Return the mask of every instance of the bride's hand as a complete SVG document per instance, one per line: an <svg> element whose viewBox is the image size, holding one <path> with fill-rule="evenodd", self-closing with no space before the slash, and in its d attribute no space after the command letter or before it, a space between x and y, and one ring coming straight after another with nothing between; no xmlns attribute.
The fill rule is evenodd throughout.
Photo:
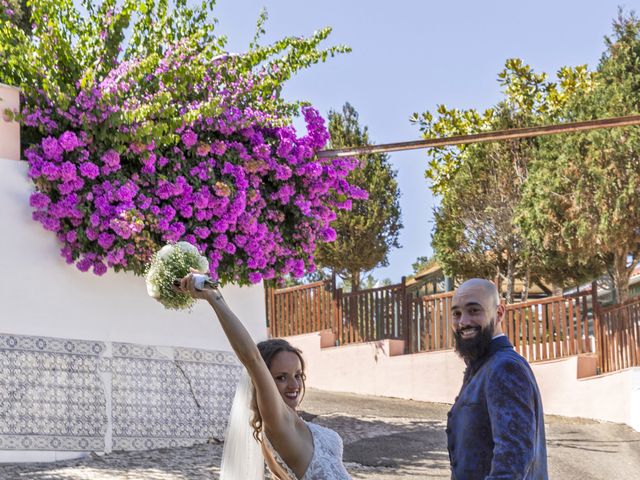
<svg viewBox="0 0 640 480"><path fill-rule="evenodd" d="M190 273L180 280L180 284L179 289L197 299L202 299L206 300L213 305L214 304L226 304L220 292L217 288L212 288L196 289L196 275L202 275L202 273L192 268Z"/></svg>

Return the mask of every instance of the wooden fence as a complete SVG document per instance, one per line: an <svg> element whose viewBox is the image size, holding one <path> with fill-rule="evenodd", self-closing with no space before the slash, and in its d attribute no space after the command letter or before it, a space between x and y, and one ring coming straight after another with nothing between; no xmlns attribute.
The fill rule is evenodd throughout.
<svg viewBox="0 0 640 480"><path fill-rule="evenodd" d="M582 353L592 353L595 347L594 343L595 325L596 318L590 306L593 296L590 293L565 297L559 296L518 304L514 304L507 306L504 323L506 333L518 352L531 362L561 358Z"/></svg>
<svg viewBox="0 0 640 480"><path fill-rule="evenodd" d="M305 285L279 289L265 288L267 316L267 326L271 337L280 337L314 332L334 328L334 320L337 312L334 300L334 290L330 281L321 281Z"/></svg>
<svg viewBox="0 0 640 480"><path fill-rule="evenodd" d="M403 338L406 330L405 321L406 316L405 312L407 297L404 281L399 284L347 293L343 294L341 289L337 290L336 303L341 306L342 314L342 322L338 322L338 330L333 332L338 336L339 344L345 344L366 341L373 341L388 338Z"/></svg>
<svg viewBox="0 0 640 480"><path fill-rule="evenodd" d="M453 348L454 343L451 319L451 303L453 292L438 294L412 299L409 311L411 328L408 337L408 352L412 353Z"/></svg>
<svg viewBox="0 0 640 480"><path fill-rule="evenodd" d="M600 366L602 373L610 372L640 365L640 298L635 298L623 304L613 306L603 309L600 314L599 355Z"/></svg>
<svg viewBox="0 0 640 480"><path fill-rule="evenodd" d="M409 295L404 277L400 284L346 293L329 281L277 290L267 289L267 318L271 337L301 334L332 328L339 345L392 338L404 340L406 352L411 353L451 349L454 345L451 315L452 292L416 298ZM556 359L583 353L598 353L601 373L640 365L640 298L622 305L601 309L597 301L595 284L590 292L554 297L507 305L502 328L518 352L531 362Z"/></svg>
<svg viewBox="0 0 640 480"><path fill-rule="evenodd" d="M590 336L594 334L594 319L590 309L592 293L586 293L568 297L558 296L507 305L503 321L503 329L518 352L530 361L554 359L576 354L593 352L593 347ZM409 353L447 349L453 348L454 344L451 310L452 292L414 299L411 311L412 330L410 336Z"/></svg>

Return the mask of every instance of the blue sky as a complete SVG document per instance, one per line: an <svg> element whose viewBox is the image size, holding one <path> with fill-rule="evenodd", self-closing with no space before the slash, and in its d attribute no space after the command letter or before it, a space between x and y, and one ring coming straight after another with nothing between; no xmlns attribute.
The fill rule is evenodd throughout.
<svg viewBox="0 0 640 480"><path fill-rule="evenodd" d="M327 44L346 44L352 47L352 52L306 70L291 80L284 91L285 98L309 100L325 116L330 109L339 109L348 100L360 114L361 123L368 125L371 138L376 144L419 139L419 130L407 120L412 113L433 110L439 104L460 108L487 108L500 99L500 88L496 79L507 58L519 57L539 71L553 75L561 66L585 64L595 67L604 48L603 37L611 32L611 24L619 6L640 12L640 1L581 0L493 1L429 1L327 0L312 2L301 0L218 0L215 15L219 19L218 32L229 37L229 51L246 51L255 31L255 23L262 6L267 8L269 17L263 42L270 42L287 35L309 35L315 30L329 25L334 28ZM394 282L411 273L411 265L418 256L431 254L432 211L436 201L431 195L424 175L427 159L425 151L391 153L391 161L398 173L404 227L400 239L402 248L390 252L390 266L373 271L375 278L389 278Z"/></svg>

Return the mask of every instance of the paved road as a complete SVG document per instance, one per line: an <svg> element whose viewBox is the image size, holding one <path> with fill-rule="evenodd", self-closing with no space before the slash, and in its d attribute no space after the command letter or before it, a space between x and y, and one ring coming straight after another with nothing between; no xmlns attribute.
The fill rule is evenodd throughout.
<svg viewBox="0 0 640 480"><path fill-rule="evenodd" d="M342 435L345 442L345 462L354 479L396 480L425 478L448 479L449 474L444 427L448 405L315 391L309 391L303 405L305 418L335 429ZM91 455L83 459L46 464L0 464L0 480L200 480L217 478L222 446L217 442L188 448L164 449L142 452L116 452L106 456ZM621 425L550 416L546 420L550 478L560 480L604 480L640 478L640 433Z"/></svg>

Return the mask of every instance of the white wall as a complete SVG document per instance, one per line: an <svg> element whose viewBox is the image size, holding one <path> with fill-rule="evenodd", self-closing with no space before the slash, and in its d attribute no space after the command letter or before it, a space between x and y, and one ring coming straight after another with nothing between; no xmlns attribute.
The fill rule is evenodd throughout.
<svg viewBox="0 0 640 480"><path fill-rule="evenodd" d="M60 245L54 235L32 219L28 199L33 187L27 177L27 163L0 159L0 282L0 333L48 336L79 339L127 342L166 346L179 346L219 350L230 350L229 345L210 307L202 301L190 313L170 311L147 295L144 279L129 273L115 273L111 271L101 277L88 272L81 272L71 265L67 265L59 254ZM262 284L250 287L226 286L223 293L229 304L257 340L266 339L264 292Z"/></svg>

